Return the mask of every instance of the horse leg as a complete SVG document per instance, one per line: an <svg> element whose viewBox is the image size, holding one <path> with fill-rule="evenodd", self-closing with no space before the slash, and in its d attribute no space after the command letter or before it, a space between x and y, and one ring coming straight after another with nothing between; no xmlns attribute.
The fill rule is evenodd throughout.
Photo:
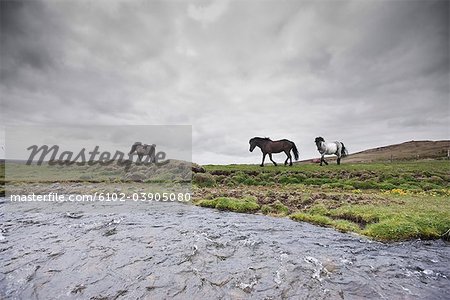
<svg viewBox="0 0 450 300"><path fill-rule="evenodd" d="M337 165L341 165L340 164L341 157L339 155L337 158Z"/></svg>
<svg viewBox="0 0 450 300"><path fill-rule="evenodd" d="M288 153L288 151L285 151L285 153L287 156L285 163L286 166L288 162L288 160L290 160L290 164L288 165L292 166L292 157L290 153L290 149Z"/></svg>
<svg viewBox="0 0 450 300"><path fill-rule="evenodd" d="M269 157L272 162L275 166L277 166L276 162L273 161L272 157L272 153L269 153Z"/></svg>
<svg viewBox="0 0 450 300"><path fill-rule="evenodd" d="M262 162L260 166L263 167L264 167L264 162L266 154L267 153L263 153L263 155Z"/></svg>

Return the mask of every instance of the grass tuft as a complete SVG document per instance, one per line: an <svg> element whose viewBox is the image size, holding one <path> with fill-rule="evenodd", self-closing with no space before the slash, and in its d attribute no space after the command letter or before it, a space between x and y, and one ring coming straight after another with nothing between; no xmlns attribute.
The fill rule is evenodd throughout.
<svg viewBox="0 0 450 300"><path fill-rule="evenodd" d="M285 216L289 214L289 208L278 200L276 200L276 201L270 204L263 205L261 208L261 212L264 214L269 215L281 216Z"/></svg>
<svg viewBox="0 0 450 300"><path fill-rule="evenodd" d="M260 207L260 205L256 203L256 199L252 197L246 197L241 199L225 197L219 197L221 198L216 198L212 200L199 200L196 204L203 207L215 208L221 210L237 212L242 213L250 213L258 211Z"/></svg>
<svg viewBox="0 0 450 300"><path fill-rule="evenodd" d="M326 216L316 214L312 214L299 212L300 213L295 213L290 215L290 218L296 221L301 221L310 223L315 224L321 226L329 226L333 224L333 220L330 218Z"/></svg>
<svg viewBox="0 0 450 300"><path fill-rule="evenodd" d="M214 176L208 173L195 173L193 177L193 184L197 185L199 187L212 187L216 185L216 182Z"/></svg>

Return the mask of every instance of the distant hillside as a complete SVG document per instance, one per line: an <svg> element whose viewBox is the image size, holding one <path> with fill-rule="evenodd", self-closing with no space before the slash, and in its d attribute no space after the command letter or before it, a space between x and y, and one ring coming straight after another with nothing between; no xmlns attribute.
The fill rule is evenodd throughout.
<svg viewBox="0 0 450 300"><path fill-rule="evenodd" d="M374 148L351 154L342 161L345 162L368 162L398 160L434 159L446 158L450 149L450 140L444 140L442 141L411 141L398 144ZM312 162L315 160L311 159L302 162ZM334 160L330 156L327 160Z"/></svg>

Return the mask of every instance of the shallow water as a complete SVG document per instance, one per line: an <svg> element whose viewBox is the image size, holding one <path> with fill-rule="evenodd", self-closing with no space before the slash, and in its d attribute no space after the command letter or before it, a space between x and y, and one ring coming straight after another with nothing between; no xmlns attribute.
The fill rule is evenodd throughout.
<svg viewBox="0 0 450 300"><path fill-rule="evenodd" d="M180 203L139 203L129 202L117 204L112 212L98 207L102 204L56 203L51 204L13 203L1 198L0 211L1 228L0 245L0 297L8 299L55 299L59 298L90 299L172 299L211 299L215 298L236 299L358 299L362 298L383 299L445 299L450 292L449 277L450 244L442 241L418 241L390 244L374 242L359 236L340 233L333 230L295 222L288 219L217 211Z"/></svg>

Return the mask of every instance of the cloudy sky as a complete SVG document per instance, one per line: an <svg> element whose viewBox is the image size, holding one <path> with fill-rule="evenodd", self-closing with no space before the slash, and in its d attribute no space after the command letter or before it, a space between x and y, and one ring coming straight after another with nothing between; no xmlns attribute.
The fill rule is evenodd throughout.
<svg viewBox="0 0 450 300"><path fill-rule="evenodd" d="M267 136L276 139L288 138L299 146L301 159L317 157L313 138L321 135L327 140L342 140L351 152L411 140L432 140L449 139L449 1L443 1L213 1L1 1L1 126L14 125L123 125L192 124L193 161L201 163L260 163L261 156L259 152L248 153L248 140L255 136ZM277 155L275 160L284 161L284 155Z"/></svg>

